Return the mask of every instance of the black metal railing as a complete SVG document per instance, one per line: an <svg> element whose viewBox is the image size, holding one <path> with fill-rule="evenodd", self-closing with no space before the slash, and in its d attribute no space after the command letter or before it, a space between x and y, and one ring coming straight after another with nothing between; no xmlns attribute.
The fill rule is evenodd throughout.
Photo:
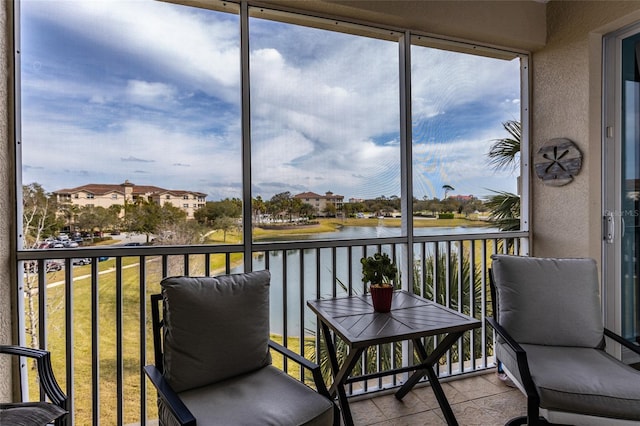
<svg viewBox="0 0 640 426"><path fill-rule="evenodd" d="M24 313L25 345L51 350L55 374L68 395L74 424L146 424L147 419L156 419L155 393L143 376L142 366L154 362L150 326L149 295L158 292L161 278L172 275L215 275L244 271L244 245L204 245L194 246L104 247L18 251L19 267L23 274L20 284L20 310ZM414 237L410 241L403 237L377 239L259 243L252 246L252 270L269 269L272 273L271 296L271 329L274 338L304 356L322 364L325 356L315 318L306 305L306 300L363 293L367 290L361 280L360 257L379 251L387 252L398 261L403 288L481 320L490 308L487 289L491 253L526 254L528 232L507 233ZM378 371L412 364L416 361L409 344L398 344L390 348L378 348L365 353L356 371L370 379L350 383L347 391L352 395L372 392L398 385L403 376L375 376ZM473 372L492 367L492 339L484 327L466 334L438 364L439 376L451 376ZM281 368L293 375L302 374L285 364ZM427 348L435 346L433 340L424 342Z"/></svg>

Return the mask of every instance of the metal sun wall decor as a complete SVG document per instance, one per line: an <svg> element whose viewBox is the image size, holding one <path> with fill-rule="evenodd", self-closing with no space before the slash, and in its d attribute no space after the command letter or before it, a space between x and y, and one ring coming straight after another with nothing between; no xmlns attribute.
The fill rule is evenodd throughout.
<svg viewBox="0 0 640 426"><path fill-rule="evenodd" d="M574 176L578 174L582 165L582 154L575 144L571 140L564 138L555 138L546 142L538 151L534 159L534 165L537 176L542 180L545 185L554 186L562 186L571 182Z"/></svg>

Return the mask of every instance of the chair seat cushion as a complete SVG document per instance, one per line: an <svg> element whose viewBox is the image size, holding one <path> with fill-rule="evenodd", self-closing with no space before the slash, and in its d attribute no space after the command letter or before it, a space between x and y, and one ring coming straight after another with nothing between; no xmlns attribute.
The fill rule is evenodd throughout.
<svg viewBox="0 0 640 426"><path fill-rule="evenodd" d="M550 410L570 412L629 420L640 420L640 372L619 361L602 350L576 347L562 347L521 344L526 352L532 377L540 397L540 407ZM512 357L506 355L501 347L501 359L512 374L517 368Z"/></svg>
<svg viewBox="0 0 640 426"><path fill-rule="evenodd" d="M67 414L67 411L56 405L45 402L26 402L24 403L6 403L0 404L0 425L27 426L41 426L46 425Z"/></svg>
<svg viewBox="0 0 640 426"><path fill-rule="evenodd" d="M331 425L333 421L333 405L331 401L275 367L267 366L256 371L207 386L178 393L181 399L196 418L198 426L261 425ZM160 410L161 424L173 424L165 409L161 405Z"/></svg>

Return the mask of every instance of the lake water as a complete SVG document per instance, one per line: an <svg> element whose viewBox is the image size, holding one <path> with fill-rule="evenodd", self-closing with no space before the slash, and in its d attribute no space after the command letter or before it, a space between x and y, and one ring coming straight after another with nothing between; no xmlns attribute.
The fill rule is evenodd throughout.
<svg viewBox="0 0 640 426"><path fill-rule="evenodd" d="M333 296L333 257L331 248L320 249L319 267L316 249L301 250L287 250L285 260L283 252L270 252L269 257L269 269L271 273L270 307L271 313L271 332L283 335L285 325L289 336L309 335L309 330L315 330L315 317L306 306L306 300ZM272 239L268 241L362 239L400 236L400 228L378 226L380 227L344 227L335 232L307 235L289 236L285 239ZM350 280L357 293L363 293L363 284L360 277L360 259L362 255L360 248L353 248L351 262L351 278L349 275L348 248L337 248L336 253L336 279L346 285ZM486 233L498 231L494 228L482 227L427 227L414 229L414 234L418 236ZM255 256L253 262L253 270L265 269L266 264L265 256ZM301 278L304 282L302 295L300 289ZM283 315L285 304L287 312L286 319ZM241 272L241 266L231 272ZM342 289L336 282L339 295ZM285 275L287 279L287 286L285 289L284 280ZM377 248L372 246L370 255ZM302 305L303 312L299 311Z"/></svg>
<svg viewBox="0 0 640 426"><path fill-rule="evenodd" d="M259 241L276 241L325 240L348 239L361 239L374 238L397 237L401 236L401 229L398 227L389 227L381 225L376 227L358 226L345 226L334 232L314 233L303 235L290 235L285 238L276 237ZM420 236L463 234L497 232L499 229L488 227L415 227L413 235Z"/></svg>

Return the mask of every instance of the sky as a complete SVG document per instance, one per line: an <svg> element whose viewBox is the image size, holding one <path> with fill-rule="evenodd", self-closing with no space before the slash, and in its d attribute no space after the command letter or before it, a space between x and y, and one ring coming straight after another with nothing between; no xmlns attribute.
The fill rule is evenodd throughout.
<svg viewBox="0 0 640 426"><path fill-rule="evenodd" d="M118 184L128 180L136 184L208 193L208 200L242 196L242 154L240 108L241 97L239 19L237 15L146 0L99 0L75 2L60 0L22 0L21 5L21 145L23 185L38 181L48 192L93 183ZM397 42L269 21L255 12L250 20L251 170L252 195L268 199L278 192L328 192L356 198L400 195L400 162L399 63ZM412 110L414 197L443 197L443 184L455 187L451 194L484 196L494 189L515 192L517 171L491 171L486 157L491 141L508 136L500 123L520 118L519 60L506 61L417 46L412 46Z"/></svg>

